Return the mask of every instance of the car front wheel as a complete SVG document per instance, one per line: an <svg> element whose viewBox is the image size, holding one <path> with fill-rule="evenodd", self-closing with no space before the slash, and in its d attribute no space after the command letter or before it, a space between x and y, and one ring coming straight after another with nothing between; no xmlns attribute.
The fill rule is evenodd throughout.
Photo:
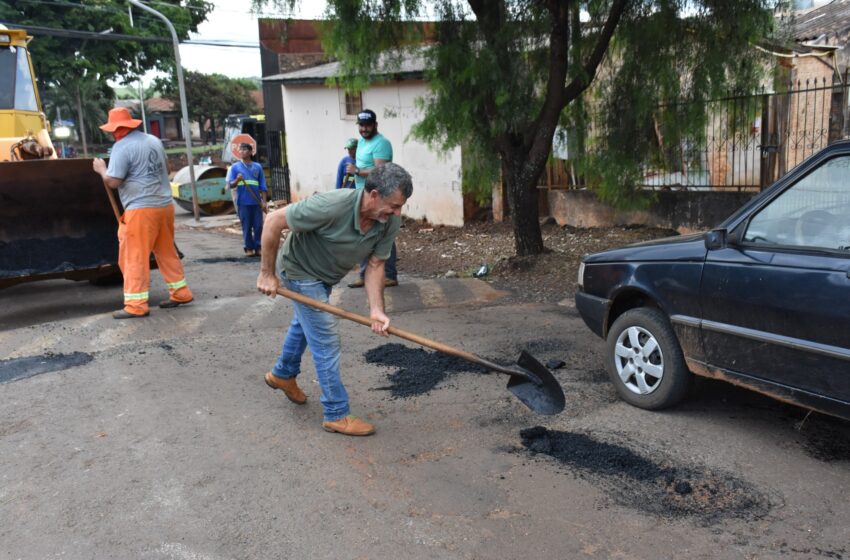
<svg viewBox="0 0 850 560"><path fill-rule="evenodd" d="M672 327L664 314L655 308L636 308L626 312L616 320L609 331L606 343L606 369L621 398L636 407L653 410L669 407L681 401L686 395L691 383L692 375L687 368L682 351Z"/></svg>

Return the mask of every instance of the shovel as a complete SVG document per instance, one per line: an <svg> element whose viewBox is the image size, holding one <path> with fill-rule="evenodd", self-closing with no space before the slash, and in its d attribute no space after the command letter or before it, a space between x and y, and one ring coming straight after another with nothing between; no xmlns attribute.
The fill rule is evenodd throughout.
<svg viewBox="0 0 850 560"><path fill-rule="evenodd" d="M535 413L546 415L559 414L565 407L565 397L563 389L548 369L523 349L515 367L504 367L467 352L415 334L390 326L387 331L390 334L446 354L452 355L500 373L510 375L506 388ZM313 299L284 288L278 288L277 293L288 298L351 321L370 327L373 321L368 318Z"/></svg>

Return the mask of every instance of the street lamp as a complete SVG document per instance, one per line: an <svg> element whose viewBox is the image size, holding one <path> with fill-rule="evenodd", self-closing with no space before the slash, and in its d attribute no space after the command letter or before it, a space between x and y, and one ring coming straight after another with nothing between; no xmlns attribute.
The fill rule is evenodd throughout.
<svg viewBox="0 0 850 560"><path fill-rule="evenodd" d="M189 169L193 202L194 217L196 222L200 222L200 215L196 183L193 162L191 139L191 131L189 123L185 90L181 63L179 51L179 43L176 31L171 22L161 13L143 4L137 0L128 0L130 4L142 10L152 14L164 21L171 34L174 48L179 93L181 105L183 126L186 146L187 162Z"/></svg>

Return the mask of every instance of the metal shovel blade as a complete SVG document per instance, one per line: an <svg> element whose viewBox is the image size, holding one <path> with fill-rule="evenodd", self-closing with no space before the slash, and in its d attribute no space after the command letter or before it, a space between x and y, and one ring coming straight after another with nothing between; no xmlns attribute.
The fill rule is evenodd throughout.
<svg viewBox="0 0 850 560"><path fill-rule="evenodd" d="M554 415L560 413L565 408L565 397L562 387L547 368L523 349L516 364L525 371L517 375L511 375L507 384L507 389L511 392L530 409L536 413L546 415Z"/></svg>

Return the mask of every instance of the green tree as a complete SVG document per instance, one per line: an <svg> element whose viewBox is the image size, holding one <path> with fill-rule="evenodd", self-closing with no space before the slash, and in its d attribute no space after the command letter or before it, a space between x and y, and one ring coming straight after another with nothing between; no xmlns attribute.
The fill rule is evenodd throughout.
<svg viewBox="0 0 850 560"><path fill-rule="evenodd" d="M87 130L83 108L89 101L82 98L84 92L94 90L103 93L102 88L90 86L88 82L104 84L109 80L126 84L152 68L169 73L173 70L173 48L168 30L161 20L134 8L132 27L127 3L119 2L105 2L101 0L84 0L47 2L38 0L17 0L10 2L0 0L0 20L8 26L22 25L46 28L53 31L31 31L36 37L29 45L42 97L56 99L58 103L69 99L70 106L61 106L63 114L77 114L79 130ZM180 39L186 39L190 31L196 31L198 24L205 20L213 4L205 0L157 0L153 6L172 22ZM126 39L110 41L110 35L121 34L168 40L163 42L143 42ZM62 32L85 32L82 36L61 36ZM75 92L77 96L69 96L67 92Z"/></svg>
<svg viewBox="0 0 850 560"><path fill-rule="evenodd" d="M647 124L660 103L683 98L698 102L729 88L753 84L756 71L754 43L772 31L772 0L470 0L463 2L456 0L328 0L328 25L323 40L326 50L341 62L337 82L355 91L376 80L396 62L402 45L426 39L430 95L422 101L424 119L413 129L416 136L445 149L462 146L480 159L500 155L518 255L540 254L544 249L538 216L537 185L546 165L557 124L581 122L584 112L581 102L592 103L587 89L598 80L596 104L606 111L605 137L612 140L587 167L601 172L599 184L601 196L618 203L634 199L635 169L650 145L646 138ZM271 3L288 10L298 3L292 0L253 0L256 9ZM696 111L685 124L694 127L701 117ZM414 25L427 18L434 23Z"/></svg>
<svg viewBox="0 0 850 560"><path fill-rule="evenodd" d="M77 132L85 154L88 150L88 141L92 140L101 143L107 138L98 126L106 121L108 112L112 105L111 99L112 91L107 82L81 81L71 88L53 88L42 98L44 109L49 121L53 122L60 117L67 119L76 114Z"/></svg>
<svg viewBox="0 0 850 560"><path fill-rule="evenodd" d="M216 123L222 123L226 116L232 114L250 114L258 112L258 108L250 92L257 89L254 80L243 78L235 79L219 74L205 74L183 69L188 116L198 122L201 131L209 118L214 142L216 133ZM179 108L179 94L173 81L157 79L154 84L166 97L174 101Z"/></svg>

